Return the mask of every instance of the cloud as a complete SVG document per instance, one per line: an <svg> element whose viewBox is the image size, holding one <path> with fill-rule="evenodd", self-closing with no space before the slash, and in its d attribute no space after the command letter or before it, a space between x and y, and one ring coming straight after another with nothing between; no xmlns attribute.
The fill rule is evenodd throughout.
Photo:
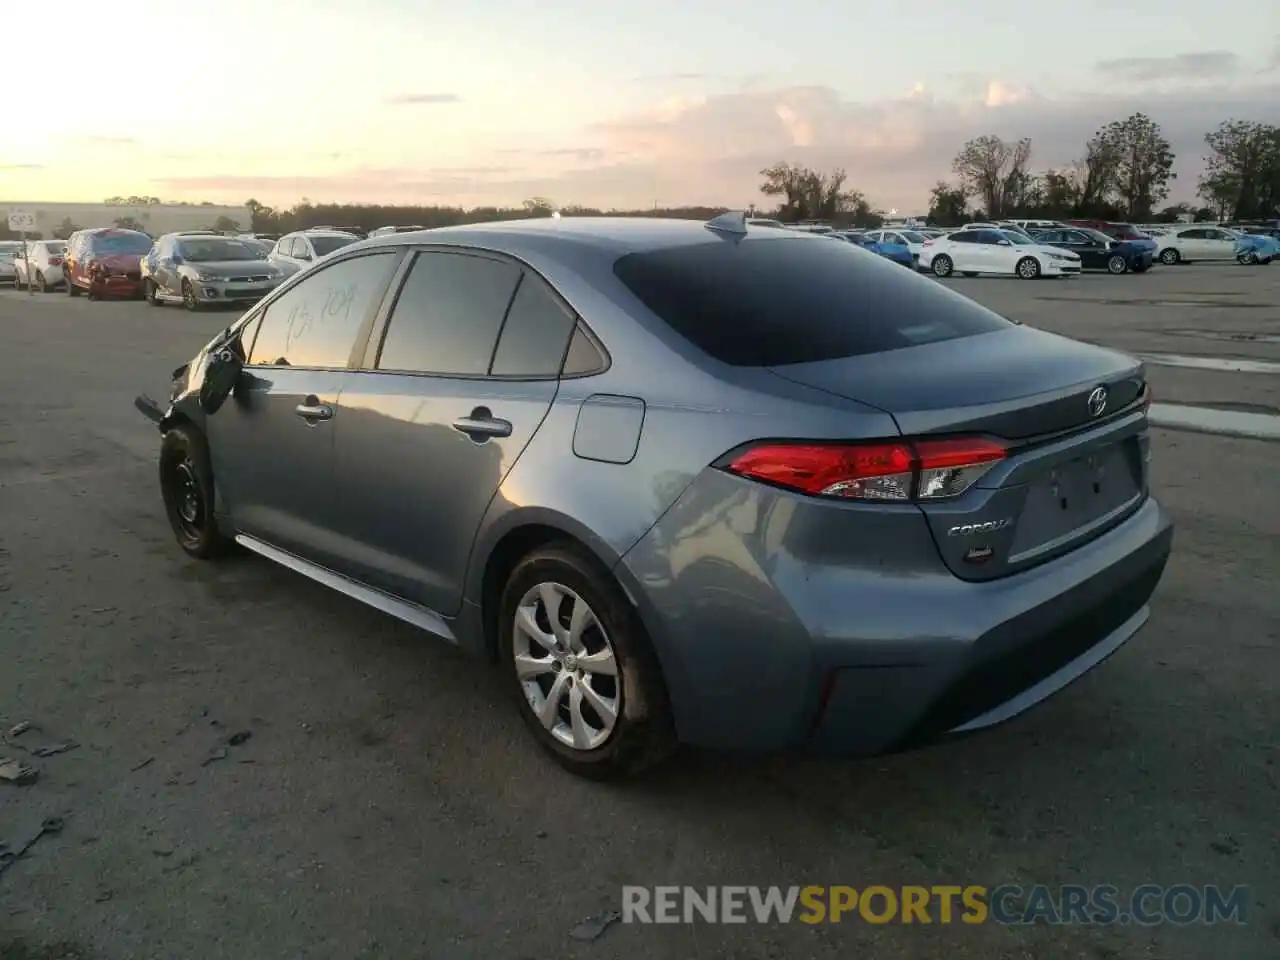
<svg viewBox="0 0 1280 960"><path fill-rule="evenodd" d="M138 144L137 138L119 136L99 135L86 135L79 138L82 142L92 144L112 146L128 146Z"/></svg>
<svg viewBox="0 0 1280 960"><path fill-rule="evenodd" d="M8 164L0 165L0 170L11 171L31 171L47 169L45 165L34 163L18 163L16 164Z"/></svg>
<svg viewBox="0 0 1280 960"><path fill-rule="evenodd" d="M396 106L454 104L461 102L461 97L455 93L419 93L415 94L405 94L389 97L384 102L389 105Z"/></svg>
<svg viewBox="0 0 1280 960"><path fill-rule="evenodd" d="M1237 54L1227 51L1204 51L1160 57L1130 57L1098 61L1097 68L1103 74L1114 79L1137 81L1215 79L1229 77L1239 72L1242 65L1241 59Z"/></svg>
<svg viewBox="0 0 1280 960"><path fill-rule="evenodd" d="M637 209L660 205L718 204L737 207L766 202L758 193L760 169L782 160L826 170L844 167L851 187L864 191L875 205L922 213L933 182L951 177L950 162L967 139L986 134L1033 140L1032 169L1062 166L1081 156L1086 139L1107 122L1141 110L1159 123L1178 156L1174 200L1190 198L1202 164L1204 134L1229 117L1280 123L1280 81L1239 84L1205 84L1189 89L1114 94L1084 93L1048 98L1020 83L991 78L949 79L938 92L917 83L896 99L856 102L825 86L779 87L664 99L642 111L584 128L573 144L504 149L492 167L480 156L475 167L381 170L364 167L327 177L228 177L215 174L159 181L165 192L234 199L252 195L273 203L291 202L302 196L343 202L440 203L468 205L517 204L529 196L546 196L559 203Z"/></svg>
<svg viewBox="0 0 1280 960"><path fill-rule="evenodd" d="M626 82L642 84L658 84L676 82L704 81L714 79L716 75L696 72L677 72L673 73L666 73L642 75L631 78Z"/></svg>

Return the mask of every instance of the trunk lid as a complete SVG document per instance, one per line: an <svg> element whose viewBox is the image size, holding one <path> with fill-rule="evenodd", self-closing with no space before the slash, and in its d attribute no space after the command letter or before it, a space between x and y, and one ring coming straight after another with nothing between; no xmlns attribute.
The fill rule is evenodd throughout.
<svg viewBox="0 0 1280 960"><path fill-rule="evenodd" d="M1145 383L1143 363L1125 355L1018 325L1007 330L876 354L770 368L775 375L879 408L892 415L905 436L985 435L1008 442L1008 456L957 498L920 502L944 561L956 576L969 580L987 580L1014 573L1061 555L1113 527L1142 503L1147 493L1147 423L1140 401ZM1098 413L1097 389L1105 391L1105 407Z"/></svg>

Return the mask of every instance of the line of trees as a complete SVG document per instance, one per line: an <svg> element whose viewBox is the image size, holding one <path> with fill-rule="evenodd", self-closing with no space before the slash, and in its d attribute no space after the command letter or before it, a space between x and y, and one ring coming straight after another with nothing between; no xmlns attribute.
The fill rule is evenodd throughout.
<svg viewBox="0 0 1280 960"><path fill-rule="evenodd" d="M1205 172L1196 187L1203 206L1182 203L1160 208L1176 175L1172 170L1174 154L1158 123L1140 112L1105 125L1086 142L1081 158L1069 165L1035 174L1029 171L1033 143L1027 138L1012 142L990 135L968 141L953 160L954 182L939 181L931 193L930 217L947 226L971 218L1045 217L1056 218L1071 216L1142 222L1174 222L1187 215L1199 220L1240 220L1273 218L1280 214L1280 126L1247 121L1227 120L1205 135Z"/></svg>
<svg viewBox="0 0 1280 960"><path fill-rule="evenodd" d="M1197 185L1202 207L1184 203L1161 207L1177 174L1173 173L1174 151L1157 122L1140 112L1104 125L1085 143L1080 159L1063 167L1032 172L1033 143L1029 138L1008 141L992 134L967 141L952 162L953 181L939 180L930 194L929 221L946 227L977 219L1086 217L1118 221L1175 222L1186 216L1197 220L1262 219L1280 216L1280 126L1230 119L1206 135L1206 171ZM875 227L881 220L861 191L850 188L843 168L828 174L781 162L761 171L761 193L780 200L772 215L786 222L815 219Z"/></svg>

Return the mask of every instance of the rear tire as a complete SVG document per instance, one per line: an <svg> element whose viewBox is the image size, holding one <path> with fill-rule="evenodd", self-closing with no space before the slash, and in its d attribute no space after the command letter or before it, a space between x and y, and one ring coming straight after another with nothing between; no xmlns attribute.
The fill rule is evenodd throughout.
<svg viewBox="0 0 1280 960"><path fill-rule="evenodd" d="M1176 249L1172 248L1166 248L1160 252L1158 257L1161 263L1171 266L1180 263L1182 259L1180 252Z"/></svg>
<svg viewBox="0 0 1280 960"><path fill-rule="evenodd" d="M195 312L199 310L201 305L195 294L194 289L190 282L184 278L182 285L182 290L183 304L188 311Z"/></svg>
<svg viewBox="0 0 1280 960"><path fill-rule="evenodd" d="M198 429L188 424L180 424L167 431L162 438L159 469L162 495L168 519L180 546L187 555L200 560L210 559L225 552L231 541L221 533L214 515L215 490L206 439Z"/></svg>
<svg viewBox="0 0 1280 960"><path fill-rule="evenodd" d="M1029 280L1039 279L1041 273L1041 268L1038 260L1033 257L1024 257L1015 264L1015 273L1020 279Z"/></svg>
<svg viewBox="0 0 1280 960"><path fill-rule="evenodd" d="M498 613L500 663L527 725L541 747L569 772L597 781L631 776L664 760L677 746L669 702L660 667L641 622L617 583L580 548L568 544L547 546L530 553L516 565L502 593ZM615 707L613 723L592 707L594 700ZM576 621L588 624L575 639L568 626ZM586 747L564 742L580 734ZM588 656L597 670L582 666ZM517 619L531 626L516 630ZM557 609L549 611L548 596ZM549 652L548 643L561 652ZM540 719L535 703L547 720Z"/></svg>
<svg viewBox="0 0 1280 960"><path fill-rule="evenodd" d="M1117 254L1112 256L1108 259L1107 266L1108 272L1114 275L1120 275L1126 273L1129 269L1127 261L1123 256Z"/></svg>
<svg viewBox="0 0 1280 960"><path fill-rule="evenodd" d="M948 277L952 274L954 267L953 262L950 257L944 254L941 254L933 258L931 265L931 270L934 275L940 278L944 278Z"/></svg>

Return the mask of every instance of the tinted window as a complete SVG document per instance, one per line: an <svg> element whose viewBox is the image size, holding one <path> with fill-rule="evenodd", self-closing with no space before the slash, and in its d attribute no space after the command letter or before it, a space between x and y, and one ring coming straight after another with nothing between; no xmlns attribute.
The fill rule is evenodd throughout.
<svg viewBox="0 0 1280 960"><path fill-rule="evenodd" d="M1203 239L1206 235L1206 231L1199 229L1192 229L1190 230L1185 230L1178 234L1179 238L1186 239Z"/></svg>
<svg viewBox="0 0 1280 960"><path fill-rule="evenodd" d="M418 255L399 293L378 359L377 369L452 375L487 375L497 337L522 271L511 263L470 255L446 253L425 253Z"/></svg>
<svg viewBox="0 0 1280 960"><path fill-rule="evenodd" d="M357 238L351 237L320 236L311 238L311 243L317 257L323 256L352 243L357 242Z"/></svg>
<svg viewBox="0 0 1280 960"><path fill-rule="evenodd" d="M345 367L361 325L371 308L379 302L398 256L388 252L345 260L311 273L267 306L257 340L253 345L251 364L320 367Z"/></svg>
<svg viewBox="0 0 1280 960"><path fill-rule="evenodd" d="M905 239L911 243L919 244L923 243L925 238L922 234L912 231L907 231L902 234Z"/></svg>
<svg viewBox="0 0 1280 960"><path fill-rule="evenodd" d="M998 244L1003 239L1010 239L1011 243L1013 239L1005 236L1000 232L993 230L982 230L977 232L977 242L986 245L993 245Z"/></svg>
<svg viewBox="0 0 1280 960"><path fill-rule="evenodd" d="M569 345L562 372L565 377L599 372L605 367L606 361L604 357L592 342L580 323L575 329Z"/></svg>
<svg viewBox="0 0 1280 960"><path fill-rule="evenodd" d="M961 231L951 234L948 238L951 242L968 243L975 243L979 241L976 233L972 231Z"/></svg>
<svg viewBox="0 0 1280 960"><path fill-rule="evenodd" d="M493 359L490 373L500 376L557 376L560 372L575 319L553 296L540 280L526 272L520 283L507 315Z"/></svg>
<svg viewBox="0 0 1280 960"><path fill-rule="evenodd" d="M152 239L144 234L131 232L99 234L94 237L92 245L95 252L101 254L146 254L150 249L153 243Z"/></svg>
<svg viewBox="0 0 1280 960"><path fill-rule="evenodd" d="M737 366L765 366L805 362L874 353L1004 329L1011 323L968 299L891 262L843 244L764 237L732 243L719 242L629 254L615 262L615 274L647 307L679 334L716 359Z"/></svg>

